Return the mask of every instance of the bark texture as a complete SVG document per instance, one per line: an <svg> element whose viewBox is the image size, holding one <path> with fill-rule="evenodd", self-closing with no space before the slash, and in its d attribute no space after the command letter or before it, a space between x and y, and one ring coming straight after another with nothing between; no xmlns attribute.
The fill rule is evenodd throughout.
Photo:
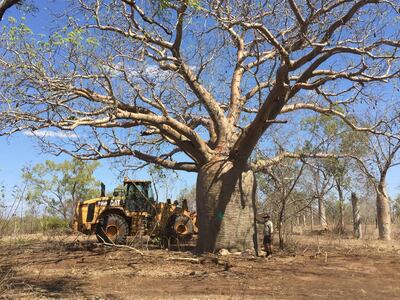
<svg viewBox="0 0 400 300"><path fill-rule="evenodd" d="M311 231L313 230L314 222L314 215L313 211L312 204L310 206L310 225Z"/></svg>
<svg viewBox="0 0 400 300"><path fill-rule="evenodd" d="M351 198L352 203L353 221L353 233L355 238L360 239L362 238L361 217L360 214L360 207L359 200L355 193L352 193Z"/></svg>
<svg viewBox="0 0 400 300"><path fill-rule="evenodd" d="M318 197L318 206L319 212L318 210L319 215L319 219L320 225L324 228L322 229L327 229L328 226L326 216L326 211L324 203L322 197Z"/></svg>
<svg viewBox="0 0 400 300"><path fill-rule="evenodd" d="M339 220L337 228L338 233L339 233L343 234L345 230L344 217L344 201L343 192L340 185L338 183L337 187L339 196Z"/></svg>
<svg viewBox="0 0 400 300"><path fill-rule="evenodd" d="M214 252L223 248L228 249L237 249L242 251L248 249L257 249L257 240L255 216L255 202L256 182L252 171L243 171L243 168L236 166L230 161L224 160L209 162L201 168L198 175L197 184L197 203L199 232L198 247L198 252Z"/></svg>
<svg viewBox="0 0 400 300"><path fill-rule="evenodd" d="M377 207L377 219L379 235L379 239L384 240L391 240L391 226L390 209L389 200L386 192L384 187L384 183L379 183L376 190L377 194L377 199L376 203Z"/></svg>

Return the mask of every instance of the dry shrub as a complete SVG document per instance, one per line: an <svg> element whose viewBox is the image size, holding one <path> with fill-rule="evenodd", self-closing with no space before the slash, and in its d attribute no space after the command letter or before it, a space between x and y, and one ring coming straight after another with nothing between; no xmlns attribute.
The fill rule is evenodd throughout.
<svg viewBox="0 0 400 300"><path fill-rule="evenodd" d="M10 267L12 266L1 266L0 269L0 296L1 294L5 294L5 292L11 288L12 280L15 275L16 272Z"/></svg>

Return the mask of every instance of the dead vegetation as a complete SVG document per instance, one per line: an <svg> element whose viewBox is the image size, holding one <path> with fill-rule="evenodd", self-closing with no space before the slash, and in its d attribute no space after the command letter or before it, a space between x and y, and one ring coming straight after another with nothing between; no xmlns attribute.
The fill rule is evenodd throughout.
<svg viewBox="0 0 400 300"><path fill-rule="evenodd" d="M356 294L362 298L396 298L400 292L398 284L400 277L400 245L398 241L384 242L334 238L328 235L323 236L292 236L293 247L284 251L276 251L271 259L267 259L243 252L196 256L190 251L161 250L154 245L139 252L127 247L118 247L99 244L83 236L62 236L26 238L24 242L14 243L4 239L0 241L0 299L181 299L248 299L291 299L312 298L351 299Z"/></svg>

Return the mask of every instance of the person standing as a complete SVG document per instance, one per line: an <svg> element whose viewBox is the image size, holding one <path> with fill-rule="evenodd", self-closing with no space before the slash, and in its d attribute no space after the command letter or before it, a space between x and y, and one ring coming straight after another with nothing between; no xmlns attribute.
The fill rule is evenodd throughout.
<svg viewBox="0 0 400 300"><path fill-rule="evenodd" d="M270 216L267 214L263 216L264 222L264 228L263 235L264 233L263 242L264 248L266 253L266 257L270 257L272 254L272 250L273 232L274 232L273 228L273 224L271 220L270 221Z"/></svg>

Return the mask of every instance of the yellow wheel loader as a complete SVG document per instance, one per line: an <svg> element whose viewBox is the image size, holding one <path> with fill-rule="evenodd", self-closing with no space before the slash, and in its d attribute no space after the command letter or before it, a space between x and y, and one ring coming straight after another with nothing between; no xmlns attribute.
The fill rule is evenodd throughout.
<svg viewBox="0 0 400 300"><path fill-rule="evenodd" d="M164 246L174 242L188 242L198 231L196 224L196 213L190 212L185 200L180 207L177 203L171 203L168 199L166 203L159 203L155 202L150 181L132 180L125 178L123 188L116 188L111 196L105 197L105 187L102 183L101 197L83 201L77 204L75 211L72 225L73 229L86 234L96 234L98 241L102 242L116 244L126 244L127 236L132 235L147 235L153 238L158 237Z"/></svg>

